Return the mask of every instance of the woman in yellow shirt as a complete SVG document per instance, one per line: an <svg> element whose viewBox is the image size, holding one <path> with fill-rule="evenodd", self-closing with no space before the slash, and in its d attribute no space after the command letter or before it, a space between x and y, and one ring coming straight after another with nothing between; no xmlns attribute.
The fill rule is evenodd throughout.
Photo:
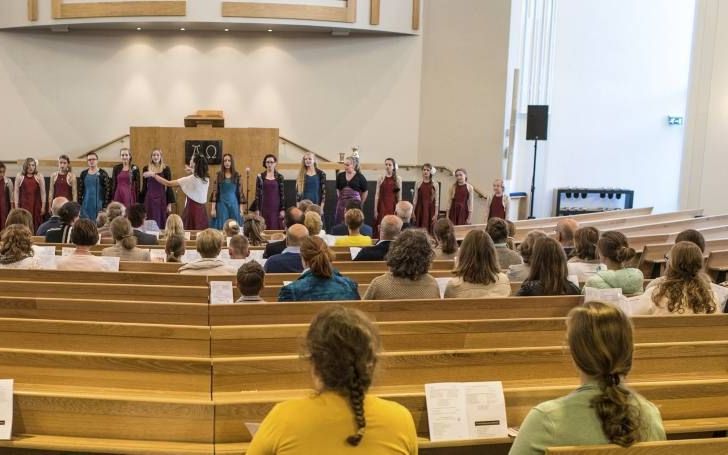
<svg viewBox="0 0 728 455"><path fill-rule="evenodd" d="M332 305L319 313L310 325L306 340L306 349L312 365L315 393L308 397L279 403L266 416L247 451L247 455L300 455L304 454L333 455L356 453L371 455L417 454L417 435L412 417L407 409L398 404L367 394L375 368L380 342L376 328L361 311Z"/></svg>
<svg viewBox="0 0 728 455"><path fill-rule="evenodd" d="M358 209L351 209L345 212L345 223L347 226L349 232L348 236L337 237L335 244L335 246L361 247L373 245L371 237L362 235L360 233L360 229L364 221L364 216L362 211Z"/></svg>

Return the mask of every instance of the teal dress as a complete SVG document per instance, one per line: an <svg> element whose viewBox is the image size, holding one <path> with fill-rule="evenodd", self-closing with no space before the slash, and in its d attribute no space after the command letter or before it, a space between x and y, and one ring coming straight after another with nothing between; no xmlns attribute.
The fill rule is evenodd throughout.
<svg viewBox="0 0 728 455"><path fill-rule="evenodd" d="M311 176L307 175L306 174L304 184L303 199L307 199L311 201L315 204L320 204L320 182L318 173Z"/></svg>
<svg viewBox="0 0 728 455"><path fill-rule="evenodd" d="M228 219L235 219L239 225L242 225L239 204L237 196L237 188L233 179L229 178L225 178L220 185L220 191L217 197L216 210L216 217L213 221L213 228L221 230Z"/></svg>
<svg viewBox="0 0 728 455"><path fill-rule="evenodd" d="M84 196L81 211L81 217L88 219L95 220L99 212L103 210L103 200L99 197L100 193L100 179L99 172L95 174L86 174L84 181Z"/></svg>

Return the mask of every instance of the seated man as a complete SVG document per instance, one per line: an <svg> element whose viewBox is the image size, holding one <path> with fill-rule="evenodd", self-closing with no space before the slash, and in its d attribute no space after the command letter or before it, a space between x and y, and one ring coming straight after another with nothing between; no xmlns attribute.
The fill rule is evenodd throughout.
<svg viewBox="0 0 728 455"><path fill-rule="evenodd" d="M157 237L153 235L145 233L140 229L146 219L146 210L144 205L136 203L129 208L127 216L132 226L134 234L137 239L139 245L157 245L158 243Z"/></svg>
<svg viewBox="0 0 728 455"><path fill-rule="evenodd" d="M214 229L207 229L197 234L196 243L196 249L201 258L195 261L186 264L178 269L179 274L196 275L232 275L236 274L236 270L226 265L222 260L218 259L222 247L223 239L223 234Z"/></svg>
<svg viewBox="0 0 728 455"><path fill-rule="evenodd" d="M300 248L301 242L308 234L307 228L302 224L293 224L287 231L285 244L287 244L286 248L279 254L274 255L267 259L264 269L266 273L301 273L304 269L300 254Z"/></svg>
<svg viewBox="0 0 728 455"><path fill-rule="evenodd" d="M556 226L557 239L565 251L567 258L572 257L574 250L574 235L579 226L578 222L570 218L559 220Z"/></svg>
<svg viewBox="0 0 728 455"><path fill-rule="evenodd" d="M336 236L345 236L349 234L348 228L345 222L334 226L328 234ZM362 206L360 201L354 200L349 200L346 205L346 211L356 208L357 209L362 210ZM371 237L373 234L373 228L366 224L364 222L360 228L360 234Z"/></svg>
<svg viewBox="0 0 728 455"><path fill-rule="evenodd" d="M68 202L67 198L63 197L57 197L53 199L51 206L51 210L52 216L46 221L40 225L35 235L41 236L45 236L48 230L61 227L62 223L61 219L59 215L61 209L64 204Z"/></svg>
<svg viewBox="0 0 728 455"><path fill-rule="evenodd" d="M363 235L360 232L364 217L362 211L358 209L351 209L346 211L344 216L345 222L348 228L348 236L337 237L335 244L335 246L347 246L351 247L370 246L372 245L372 241L371 237Z"/></svg>
<svg viewBox="0 0 728 455"><path fill-rule="evenodd" d="M285 226L288 227L298 224L304 224L304 214L298 207L290 207L285 211L284 220ZM285 241L269 241L264 251L263 256L264 259L270 258L271 256L282 253L287 246Z"/></svg>
<svg viewBox="0 0 728 455"><path fill-rule="evenodd" d="M229 251L229 255L231 259L246 259L250 254L249 247L249 243L246 237L240 234L236 234L231 237L228 245Z"/></svg>
<svg viewBox="0 0 728 455"><path fill-rule="evenodd" d="M66 202L59 211L59 215L62 225L56 228L49 229L46 234L45 241L47 243L71 243L71 235L73 228L75 222L79 219L81 206L76 202Z"/></svg>
<svg viewBox="0 0 728 455"><path fill-rule="evenodd" d="M379 227L380 239L376 245L363 248L354 259L356 261L383 261L389 250L391 242L398 236L402 229L403 224L401 219L397 216L393 215L386 215L382 220Z"/></svg>
<svg viewBox="0 0 728 455"><path fill-rule="evenodd" d="M413 213L413 206L410 202L406 201L401 201L396 204L395 209L395 215L401 219L403 224L402 225L401 230L407 229L411 227L411 220Z"/></svg>
<svg viewBox="0 0 728 455"><path fill-rule="evenodd" d="M238 270L237 275L237 286L242 296L235 303L265 302L260 296L260 292L264 286L265 272L260 264L255 261L244 263Z"/></svg>

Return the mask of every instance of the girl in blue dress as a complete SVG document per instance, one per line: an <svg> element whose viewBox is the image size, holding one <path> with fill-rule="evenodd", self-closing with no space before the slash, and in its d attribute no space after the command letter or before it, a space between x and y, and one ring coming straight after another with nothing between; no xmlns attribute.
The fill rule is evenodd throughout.
<svg viewBox="0 0 728 455"><path fill-rule="evenodd" d="M310 152L306 152L302 158L302 165L296 182L297 198L297 202L304 200L309 200L315 204L319 205L323 211L326 195L326 173L317 167L314 154Z"/></svg>
<svg viewBox="0 0 728 455"><path fill-rule="evenodd" d="M237 221L238 225L242 225L242 215L244 212L245 199L241 191L241 176L235 169L234 160L231 154L224 154L221 169L217 174L214 188L211 196L211 200L214 204L212 208L211 213L213 220L212 227L216 229L222 229L225 223L229 219L233 219Z"/></svg>

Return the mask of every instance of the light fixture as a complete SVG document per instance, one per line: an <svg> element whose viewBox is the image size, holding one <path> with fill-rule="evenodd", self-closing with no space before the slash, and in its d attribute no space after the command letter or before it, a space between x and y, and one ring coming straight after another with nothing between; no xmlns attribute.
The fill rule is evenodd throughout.
<svg viewBox="0 0 728 455"><path fill-rule="evenodd" d="M183 27L178 30L182 31L185 31L185 28Z"/></svg>
<svg viewBox="0 0 728 455"><path fill-rule="evenodd" d="M141 31L143 29L141 27L137 27L136 29L137 31Z"/></svg>
<svg viewBox="0 0 728 455"><path fill-rule="evenodd" d="M266 30L269 32L270 32L274 31L271 29Z"/></svg>
<svg viewBox="0 0 728 455"><path fill-rule="evenodd" d="M224 30L225 32L229 32L230 31L229 28L225 28Z"/></svg>

